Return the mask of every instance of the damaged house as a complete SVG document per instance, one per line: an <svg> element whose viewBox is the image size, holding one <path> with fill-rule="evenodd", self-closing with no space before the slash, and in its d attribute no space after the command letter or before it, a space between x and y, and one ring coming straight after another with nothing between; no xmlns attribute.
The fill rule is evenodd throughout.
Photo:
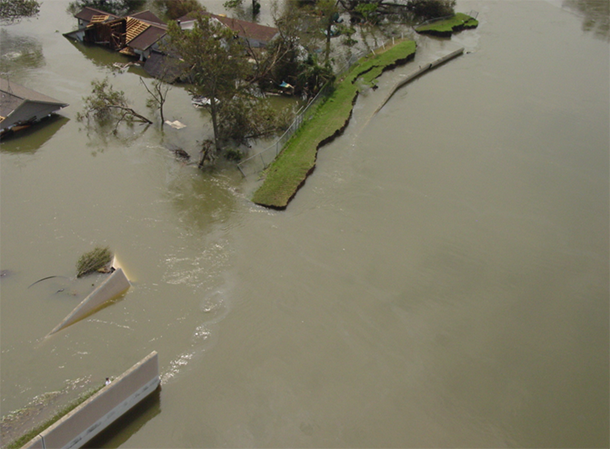
<svg viewBox="0 0 610 449"><path fill-rule="evenodd" d="M255 23L233 18L229 18L223 15L218 15L205 13L210 17L233 31L236 36L241 39L248 51L253 52L262 50L270 42L280 34L277 28L262 25ZM152 76L170 82L176 81L182 72L178 55L169 55L156 48L151 53L144 65L144 69ZM196 20L195 15L188 14L176 20L182 30L189 30L194 27Z"/></svg>
<svg viewBox="0 0 610 449"><path fill-rule="evenodd" d="M75 16L79 21L79 29L65 34L67 38L86 43L100 45L129 56L136 57L142 62L146 61L153 50L158 47L158 43L166 34L167 27L165 23L151 12L146 11L124 17L118 17L108 13L90 8L85 8Z"/></svg>
<svg viewBox="0 0 610 449"><path fill-rule="evenodd" d="M65 103L2 78L0 78L0 136L25 128L49 116L62 108L69 106Z"/></svg>
<svg viewBox="0 0 610 449"><path fill-rule="evenodd" d="M150 75L168 82L176 82L182 71L180 60L176 55L172 56L162 52L161 43L167 32L167 25L150 11L146 11L124 17L120 17L97 9L86 7L74 16L78 19L78 29L63 35L67 38L90 44L100 45L129 56L137 58L143 65L145 71ZM263 48L280 33L275 28L220 15L208 14L215 20L232 30L245 44L249 51L255 51ZM193 16L187 15L177 21L183 30L190 29L194 26L195 20Z"/></svg>
<svg viewBox="0 0 610 449"><path fill-rule="evenodd" d="M256 23L228 17L222 15L208 14L207 15L230 29L241 39L246 43L248 48L263 48L279 34L279 30L277 28L261 25ZM196 20L192 15L188 14L177 20L182 29L192 29Z"/></svg>

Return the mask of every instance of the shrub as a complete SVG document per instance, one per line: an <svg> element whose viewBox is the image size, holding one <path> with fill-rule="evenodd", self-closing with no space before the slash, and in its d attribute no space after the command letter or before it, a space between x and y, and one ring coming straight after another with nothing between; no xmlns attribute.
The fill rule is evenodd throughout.
<svg viewBox="0 0 610 449"><path fill-rule="evenodd" d="M237 149L232 148L228 148L225 152L225 156L227 160L232 161L239 162L242 158L243 157L242 152Z"/></svg>
<svg viewBox="0 0 610 449"><path fill-rule="evenodd" d="M113 255L112 254L108 247L96 247L95 249L82 255L77 262L77 277L81 277L86 274L102 269L111 263Z"/></svg>
<svg viewBox="0 0 610 449"><path fill-rule="evenodd" d="M429 19L447 16L454 14L454 10L456 2L455 0L411 0L408 5L408 9L417 17L423 19Z"/></svg>

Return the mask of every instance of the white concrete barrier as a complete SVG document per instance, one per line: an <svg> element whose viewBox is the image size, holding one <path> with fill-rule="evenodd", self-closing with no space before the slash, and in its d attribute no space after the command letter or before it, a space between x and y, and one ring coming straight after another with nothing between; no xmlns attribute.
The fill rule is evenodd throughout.
<svg viewBox="0 0 610 449"><path fill-rule="evenodd" d="M22 449L71 449L80 448L138 403L158 388L160 381L159 377L158 354L154 351L146 357L65 416L27 443Z"/></svg>
<svg viewBox="0 0 610 449"><path fill-rule="evenodd" d="M38 435L22 448L35 449L45 449L44 443L42 437Z"/></svg>
<svg viewBox="0 0 610 449"><path fill-rule="evenodd" d="M128 289L131 285L122 268L117 268L104 282L89 295L60 323L46 336L49 336L70 325L84 318L102 306L106 302L114 298Z"/></svg>

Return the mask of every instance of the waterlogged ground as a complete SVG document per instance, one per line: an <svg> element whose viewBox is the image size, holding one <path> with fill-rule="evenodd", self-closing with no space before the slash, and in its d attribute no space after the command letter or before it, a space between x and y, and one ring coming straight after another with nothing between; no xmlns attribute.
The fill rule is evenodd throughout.
<svg viewBox="0 0 610 449"><path fill-rule="evenodd" d="M135 68L119 74L111 65L123 58L96 48L83 49L60 36L75 27L62 1L46 0L39 20L1 29L2 70L17 82L71 104L56 121L0 147L0 269L11 273L0 278L1 408L3 416L76 382L84 388L119 374L155 349L160 355L162 391L99 445L111 447L608 447L608 191L609 119L607 1L460 1L458 11L478 11L479 27L446 40L420 39L416 66L464 45L467 53L408 85L374 114L391 89L412 67L382 75L377 91L364 91L345 134L320 152L316 170L284 213L254 206L248 199L260 181L255 176L245 179L229 164L207 173L175 160L170 149L180 147L194 156L210 128L204 112L191 107L187 93L172 89L166 117L188 125L182 130L138 127L117 137L87 133L75 119L93 78L108 76L115 87L124 90L137 108L145 110L145 97ZM49 339L45 336L92 288L73 281L76 259L96 245L108 245L117 255L134 285L117 302ZM65 276L29 287L34 281L49 275Z"/></svg>

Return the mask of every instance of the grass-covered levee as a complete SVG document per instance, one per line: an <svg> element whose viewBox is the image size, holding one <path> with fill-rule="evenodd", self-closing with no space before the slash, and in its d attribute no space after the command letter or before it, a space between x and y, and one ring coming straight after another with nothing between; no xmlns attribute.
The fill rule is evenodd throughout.
<svg viewBox="0 0 610 449"><path fill-rule="evenodd" d="M455 32L467 29L477 28L478 22L475 18L463 13L458 13L453 16L442 20L438 20L433 22L416 27L415 31L422 34L427 34L442 37L450 37Z"/></svg>
<svg viewBox="0 0 610 449"><path fill-rule="evenodd" d="M383 51L368 55L360 60L342 77L336 81L331 95L317 107L311 118L307 120L289 141L283 150L269 167L264 171L264 181L251 198L254 203L274 209L285 209L298 190L304 183L307 177L314 169L319 148L341 134L346 127L351 116L353 107L359 92L365 86L369 86L385 71L405 63L413 58L416 50L415 41L405 40Z"/></svg>

